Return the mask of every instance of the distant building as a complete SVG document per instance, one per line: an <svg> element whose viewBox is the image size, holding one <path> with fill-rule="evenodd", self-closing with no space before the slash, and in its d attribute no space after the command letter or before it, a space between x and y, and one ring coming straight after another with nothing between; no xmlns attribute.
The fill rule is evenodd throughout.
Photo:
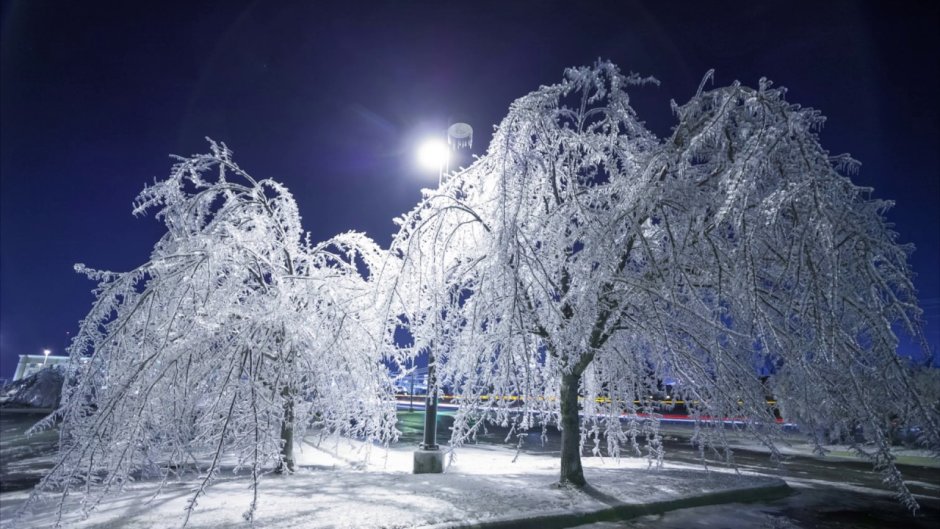
<svg viewBox="0 0 940 529"><path fill-rule="evenodd" d="M19 359L17 367L12 380L15 381L29 376L46 367L62 364L63 365L69 361L69 356L39 355L19 355Z"/></svg>

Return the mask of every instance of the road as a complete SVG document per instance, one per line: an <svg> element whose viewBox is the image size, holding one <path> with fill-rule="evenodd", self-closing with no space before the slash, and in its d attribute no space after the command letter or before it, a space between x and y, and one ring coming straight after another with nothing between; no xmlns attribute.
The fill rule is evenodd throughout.
<svg viewBox="0 0 940 529"><path fill-rule="evenodd" d="M900 527L914 529L940 528L940 469L921 466L903 465L902 472L909 487L922 505L915 517L894 499L890 490L884 486L869 464L857 461L799 456L787 456L777 465L765 453L736 447L734 451L736 467L741 471L783 478L795 491L787 498L760 503L736 504L693 508L621 522L591 524L578 529L607 529L618 528L647 529L734 528L738 527L780 529L812 528L829 529ZM665 426L664 431L665 462L682 463L702 468L698 452L690 443L690 429L679 426ZM560 434L551 427L543 445L540 433L528 434L522 447L523 452L560 455ZM403 443L419 443L423 418L422 412L399 412ZM481 436L477 442L502 445L508 430L496 427ZM453 418L443 413L439 416L438 433L439 439L448 439ZM727 467L712 460L711 467Z"/></svg>

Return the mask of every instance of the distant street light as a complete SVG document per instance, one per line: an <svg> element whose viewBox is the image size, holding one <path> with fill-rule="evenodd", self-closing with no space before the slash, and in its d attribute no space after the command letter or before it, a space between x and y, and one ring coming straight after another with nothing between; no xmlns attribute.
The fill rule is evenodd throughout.
<svg viewBox="0 0 940 529"><path fill-rule="evenodd" d="M50 356L51 352L49 349L44 349L43 351L44 357L44 361L42 365L44 367L45 367L48 360L49 354Z"/></svg>

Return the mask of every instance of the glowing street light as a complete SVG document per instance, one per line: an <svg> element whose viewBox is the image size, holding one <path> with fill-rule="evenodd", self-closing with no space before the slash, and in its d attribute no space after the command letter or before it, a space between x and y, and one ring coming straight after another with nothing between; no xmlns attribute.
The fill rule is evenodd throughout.
<svg viewBox="0 0 940 529"><path fill-rule="evenodd" d="M418 150L418 160L421 166L429 170L437 170L439 173L439 185L443 175L444 169L449 160L450 149L446 143L441 140L434 139L423 142Z"/></svg>
<svg viewBox="0 0 940 529"><path fill-rule="evenodd" d="M43 351L44 357L43 367L45 367L48 360L48 358L51 353L52 352L48 349L44 349Z"/></svg>
<svg viewBox="0 0 940 529"><path fill-rule="evenodd" d="M444 175L449 172L451 152L472 148L473 130L470 125L461 122L451 124L446 131L446 142L439 139L431 139L427 140L419 146L417 156L419 164L426 169L438 171L439 179L438 186L441 186Z"/></svg>

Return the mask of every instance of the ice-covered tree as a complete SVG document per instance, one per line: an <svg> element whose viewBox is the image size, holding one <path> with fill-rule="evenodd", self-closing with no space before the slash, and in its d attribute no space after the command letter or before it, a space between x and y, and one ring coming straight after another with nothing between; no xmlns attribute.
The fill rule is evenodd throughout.
<svg viewBox="0 0 940 529"><path fill-rule="evenodd" d="M374 290L368 270L382 259L380 249L363 234L347 233L313 245L302 230L295 200L283 186L271 180L256 180L234 163L225 145L211 143L211 153L178 160L169 177L143 190L135 202L135 215L154 210L167 229L146 263L129 272L117 273L75 267L98 282L95 302L70 347L71 358L62 405L41 427L62 420L59 460L36 488L35 497L52 490L61 494L60 519L66 495L79 490L84 511L91 510L104 495L141 476L164 483L179 476L198 475L201 484L190 499L186 520L205 489L224 467L249 473L255 496L244 517L252 519L257 508L258 482L265 473L294 470L294 439L309 427L386 442L395 437L395 412L386 371L380 361L382 324L373 309Z"/></svg>
<svg viewBox="0 0 940 529"><path fill-rule="evenodd" d="M854 443L910 506L915 506L896 469L888 435L893 420L923 428L922 444L936 450L940 445L936 378L897 356L898 330L919 337L919 312L907 262L908 247L899 245L882 212L890 206L847 178L857 163L846 156L830 156L819 143L820 113L786 102L784 91L761 79L758 89L735 85L706 91L703 85L688 104L673 107L679 121L670 137L660 139L647 130L630 107L627 89L648 81L604 63L568 70L562 83L543 87L515 101L496 131L486 155L426 193L417 207L399 220L402 227L390 250L400 264L395 291L418 350L434 347L441 382L461 397L452 441L457 445L491 420L523 430L552 421L562 429L561 482L585 485L580 458L586 443L616 456L624 446L646 451L652 463L662 460L657 415L647 400L668 376L679 380L676 397L685 399L696 422L694 441L702 450L716 448L730 460L724 429L706 418L744 416L747 429L772 448L780 431L765 397L775 395L785 416L800 422L822 449L828 435L851 430L865 440ZM757 365L772 365L772 377L758 377ZM927 384L913 383L920 376L931 377Z"/></svg>

